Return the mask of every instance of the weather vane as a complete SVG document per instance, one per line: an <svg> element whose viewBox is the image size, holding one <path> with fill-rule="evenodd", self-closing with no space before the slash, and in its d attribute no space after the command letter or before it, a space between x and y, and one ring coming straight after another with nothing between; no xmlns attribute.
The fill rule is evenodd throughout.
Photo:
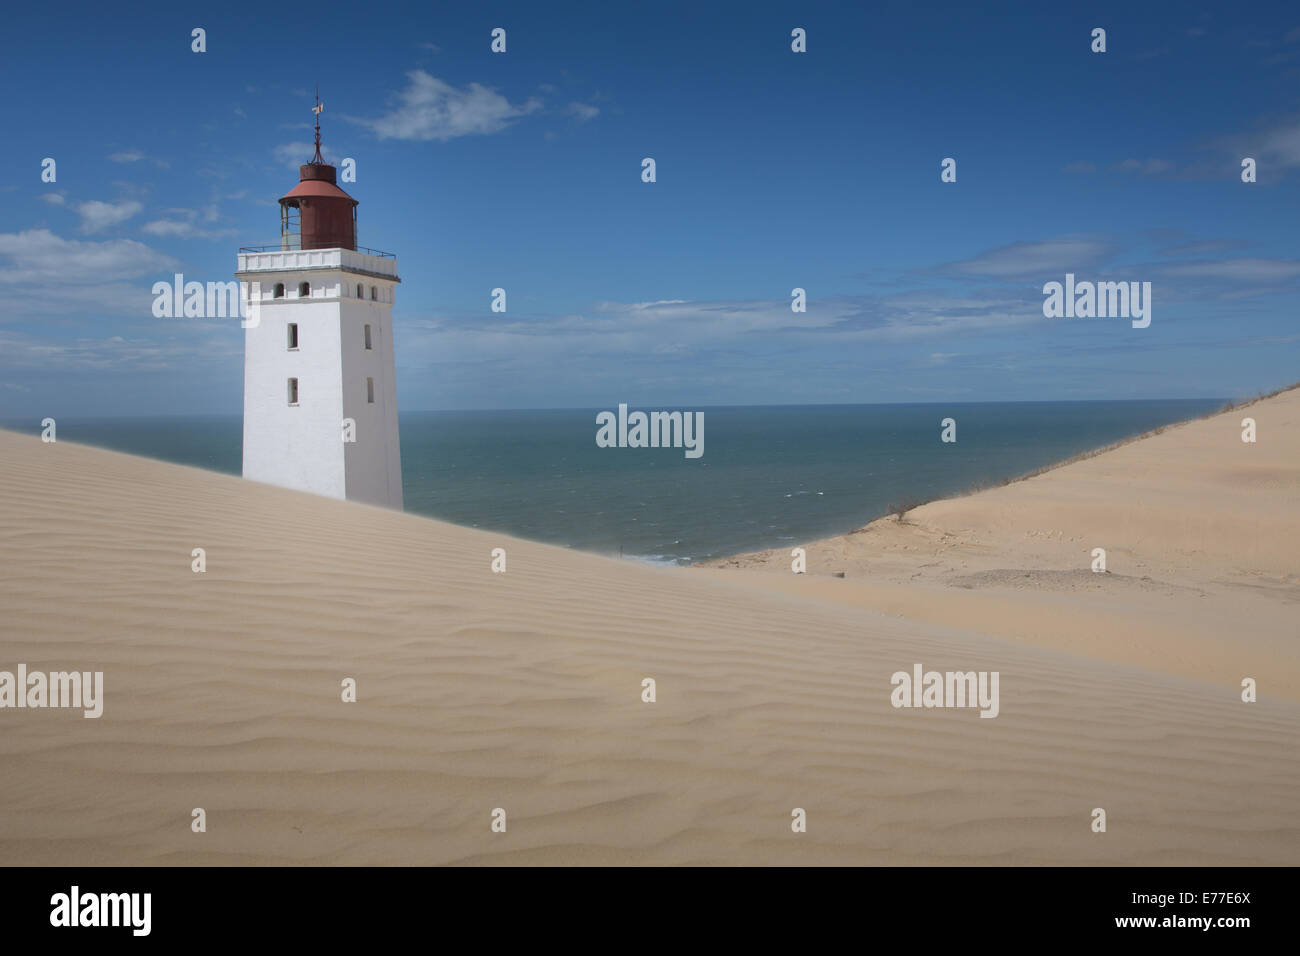
<svg viewBox="0 0 1300 956"><path fill-rule="evenodd" d="M325 164L321 152L319 117L324 108L319 99L319 90L317 86L316 91L316 102L312 109L316 119L315 130L315 154L311 164Z"/></svg>

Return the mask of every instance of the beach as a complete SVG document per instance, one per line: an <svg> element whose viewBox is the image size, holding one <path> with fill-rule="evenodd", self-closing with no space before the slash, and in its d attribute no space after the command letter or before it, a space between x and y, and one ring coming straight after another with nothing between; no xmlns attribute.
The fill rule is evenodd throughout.
<svg viewBox="0 0 1300 956"><path fill-rule="evenodd" d="M704 568L657 568L71 443L0 431L0 670L103 672L102 717L54 708L0 709L0 860L10 864L1151 865L1300 863L1297 616L1300 525L1300 392L1292 390L1239 410L1180 425L1019 482L918 507L837 538L806 543L807 574L791 574L789 549L724 559ZM1000 704L993 720L968 707L894 707L892 676L915 668L1000 674ZM1242 443L1240 418L1257 420L1258 442ZM1242 701L1242 678L1258 681L1258 701ZM1092 572L1093 548L1106 549L1107 573ZM793 811L805 811L806 833L791 830ZM506 571L493 572L493 549L505 550ZM1095 809L1106 810L1106 832L1094 832ZM204 810L205 832L192 829L195 808Z"/></svg>

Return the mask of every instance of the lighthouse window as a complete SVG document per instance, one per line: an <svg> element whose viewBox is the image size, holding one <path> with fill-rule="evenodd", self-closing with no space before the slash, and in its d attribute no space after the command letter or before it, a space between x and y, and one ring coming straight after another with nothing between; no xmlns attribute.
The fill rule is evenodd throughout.
<svg viewBox="0 0 1300 956"><path fill-rule="evenodd" d="M374 404L374 382L372 377L367 377L367 403Z"/></svg>
<svg viewBox="0 0 1300 956"><path fill-rule="evenodd" d="M289 323L287 327L288 332L287 347L290 350L296 350L299 348L298 339L298 323Z"/></svg>
<svg viewBox="0 0 1300 956"><path fill-rule="evenodd" d="M291 406L297 406L299 403L299 382L298 378L288 378L288 404Z"/></svg>
<svg viewBox="0 0 1300 956"><path fill-rule="evenodd" d="M304 282L299 284L299 289L298 293L299 297L310 297L310 286L308 282Z"/></svg>
<svg viewBox="0 0 1300 956"><path fill-rule="evenodd" d="M372 341L371 326L367 323L364 327L364 346L366 350L372 350Z"/></svg>
<svg viewBox="0 0 1300 956"><path fill-rule="evenodd" d="M277 283L274 288L274 298L281 298L285 296L285 287L283 283Z"/></svg>
<svg viewBox="0 0 1300 956"><path fill-rule="evenodd" d="M371 285L370 290L370 299L373 301L377 300L377 288Z"/></svg>

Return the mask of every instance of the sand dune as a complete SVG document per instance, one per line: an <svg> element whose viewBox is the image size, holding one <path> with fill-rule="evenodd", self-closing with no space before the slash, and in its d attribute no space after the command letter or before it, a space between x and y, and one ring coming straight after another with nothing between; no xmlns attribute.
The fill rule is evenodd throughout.
<svg viewBox="0 0 1300 956"><path fill-rule="evenodd" d="M1300 862L1300 754L1295 745L1300 706L1277 688L1294 685L1294 659L1281 656L1292 631L1257 634L1246 619L1218 638L1260 668L1261 701L1243 704L1231 665L1216 673L1018 634L1006 641L983 621L896 618L830 591L855 582L827 577L778 574L650 568L114 453L0 431L0 668L103 670L105 705L100 720L66 710L0 709L0 862L15 864L536 864L1116 864ZM1182 440L1212 426L1200 422L1123 452L1077 465L1128 490L1095 503L1096 527L1079 540L1061 523L1056 566L1031 549L1017 555L1017 569L1075 568L1094 539L1110 547L1116 577L1143 574L1219 594L1256 582L1244 607L1293 599L1287 551L1251 537L1220 511L1206 517L1213 536L1179 522L1192 489L1163 494L1197 459L1170 463ZM937 670L999 670L1000 716L984 720L972 709L894 709L889 677L918 663ZM1052 506L1044 484L1071 480L1065 471L974 498L928 506L916 520L974 538L1005 518L1027 529ZM1255 471L1281 427L1262 411L1254 466L1225 437L1216 480L1290 502L1283 516L1254 503L1265 530L1295 528L1294 460ZM1149 536L1166 533L1224 560L1244 546L1253 557L1213 572L1159 573L1133 517L1107 511L1127 502L1150 510ZM1014 588L977 579L972 589L931 585L942 595L995 596L1006 605L1096 600L1090 589ZM1006 565L994 553L959 569L970 574ZM1294 451L1296 403L1276 402L1286 420ZM493 547L507 549L507 573L489 571ZM1108 832L1090 832L1092 808L1107 809ZM190 832L193 807L207 810L207 833ZM339 700L344 677L357 679L358 702ZM807 833L790 831L794 807L807 810ZM642 678L657 680L657 702L642 703ZM207 572L191 571L191 549L206 549ZM491 833L491 812L506 809L507 832ZM1028 496L1034 510L1022 517L1013 495ZM812 553L821 570L845 559Z"/></svg>
<svg viewBox="0 0 1300 956"><path fill-rule="evenodd" d="M721 559L714 567L766 571L758 585L909 619L949 626L1212 682L1229 692L1245 675L1260 679L1269 694L1300 702L1300 389L1294 389L1236 410L1177 426L1020 482L915 508L900 523L891 516L849 534L806 544L808 575L793 575L789 549ZM1248 416L1256 420L1257 442L1242 443L1241 420ZM1108 574L1092 573L1093 548L1105 549Z"/></svg>

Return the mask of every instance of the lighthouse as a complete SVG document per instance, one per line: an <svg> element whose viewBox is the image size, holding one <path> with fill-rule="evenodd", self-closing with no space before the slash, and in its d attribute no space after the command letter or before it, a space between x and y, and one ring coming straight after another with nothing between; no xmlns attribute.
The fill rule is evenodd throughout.
<svg viewBox="0 0 1300 956"><path fill-rule="evenodd" d="M243 443L243 476L247 479L319 494L401 509L403 505L391 311L398 279L395 255L357 246L357 201L337 185L336 168L322 159L319 118L322 108L317 97L315 156L300 168L300 182L280 199L280 243L239 249L237 274L246 299Z"/></svg>

